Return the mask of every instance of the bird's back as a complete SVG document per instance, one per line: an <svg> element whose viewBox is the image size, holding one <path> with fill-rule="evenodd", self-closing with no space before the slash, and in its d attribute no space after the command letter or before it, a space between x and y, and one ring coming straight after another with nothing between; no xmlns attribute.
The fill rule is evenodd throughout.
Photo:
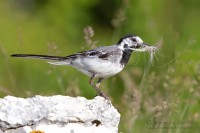
<svg viewBox="0 0 200 133"><path fill-rule="evenodd" d="M124 68L119 64L121 55L122 54L119 48L113 45L113 46L98 47L98 48L88 51L81 52L83 55L81 57L77 58L72 61L71 62L71 66L76 68L76 69L81 71L87 75L91 76L93 74L91 73L96 73L97 77L103 77L103 78L112 76L116 74L122 70Z"/></svg>

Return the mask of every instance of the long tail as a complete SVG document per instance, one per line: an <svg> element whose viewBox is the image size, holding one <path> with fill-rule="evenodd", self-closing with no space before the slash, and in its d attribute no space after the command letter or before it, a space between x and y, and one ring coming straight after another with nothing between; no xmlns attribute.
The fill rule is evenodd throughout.
<svg viewBox="0 0 200 133"><path fill-rule="evenodd" d="M56 65L69 65L70 64L69 59L65 58L66 57L56 56L42 55L28 54L15 54L11 55L11 57L24 58L32 58L46 60L53 60L49 62L48 63Z"/></svg>

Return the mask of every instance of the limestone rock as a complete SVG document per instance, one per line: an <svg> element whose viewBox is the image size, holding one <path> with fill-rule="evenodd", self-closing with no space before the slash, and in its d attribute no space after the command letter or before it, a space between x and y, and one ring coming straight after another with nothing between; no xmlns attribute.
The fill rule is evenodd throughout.
<svg viewBox="0 0 200 133"><path fill-rule="evenodd" d="M91 100L87 100L86 98L82 97L73 97L57 95L55 96L51 96L47 97L41 96L37 96L30 98L19 98L11 96L7 96L0 100L0 133L28 133L32 132L37 133L36 131L43 133L57 133L55 132L64 133L103 133L101 132L110 133L118 133L118 126L120 119L120 115L116 109L108 101L103 98L98 96Z"/></svg>

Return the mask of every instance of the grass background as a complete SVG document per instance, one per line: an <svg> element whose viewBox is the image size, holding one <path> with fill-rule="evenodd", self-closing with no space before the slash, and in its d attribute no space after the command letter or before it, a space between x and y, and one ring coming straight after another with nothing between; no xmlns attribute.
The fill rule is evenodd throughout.
<svg viewBox="0 0 200 133"><path fill-rule="evenodd" d="M95 33L91 41L97 41L96 46L109 45L116 43L120 38L126 34L132 33L138 35L146 42L159 48L157 55L158 59L153 66L148 63L148 53L133 53L131 58L125 69L117 75L102 82L101 88L111 99L114 105L121 114L121 119L119 127L119 132L125 133L158 132L198 132L200 127L200 52L199 47L200 35L199 31L200 17L200 1L196 0L138 0L112 0L108 1L94 0L83 0L69 1L61 0L57 1L53 0L0 0L0 96L12 95L22 97L28 97L36 95L58 95L83 96L89 99L93 98L96 93L88 83L89 78L72 68L64 66L53 66L42 61L27 59L15 59L10 57L11 54L18 53L44 54L65 56L83 50L90 49L85 41L83 29L88 26L92 27Z"/></svg>

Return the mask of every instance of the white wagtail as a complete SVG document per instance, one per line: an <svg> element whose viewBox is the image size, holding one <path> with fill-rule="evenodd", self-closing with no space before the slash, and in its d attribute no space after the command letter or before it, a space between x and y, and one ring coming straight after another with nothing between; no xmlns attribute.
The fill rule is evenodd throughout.
<svg viewBox="0 0 200 133"><path fill-rule="evenodd" d="M75 68L85 74L91 77L89 81L90 85L94 86L95 90L99 93L97 94L106 98L107 98L105 94L99 89L101 81L106 78L113 76L122 71L125 66L128 62L132 52L135 51L143 51L141 52L147 51L154 54L157 49L156 47L150 46L143 42L141 38L135 35L129 34L131 35L127 35L122 38L115 44L111 46L104 46L96 48L91 50L80 52L70 55L62 57L58 56L41 55L29 54L14 54L10 56L15 57L37 58L38 59L51 60L47 62L54 65L66 65L71 66ZM93 85L94 78L98 78L96 85Z"/></svg>

